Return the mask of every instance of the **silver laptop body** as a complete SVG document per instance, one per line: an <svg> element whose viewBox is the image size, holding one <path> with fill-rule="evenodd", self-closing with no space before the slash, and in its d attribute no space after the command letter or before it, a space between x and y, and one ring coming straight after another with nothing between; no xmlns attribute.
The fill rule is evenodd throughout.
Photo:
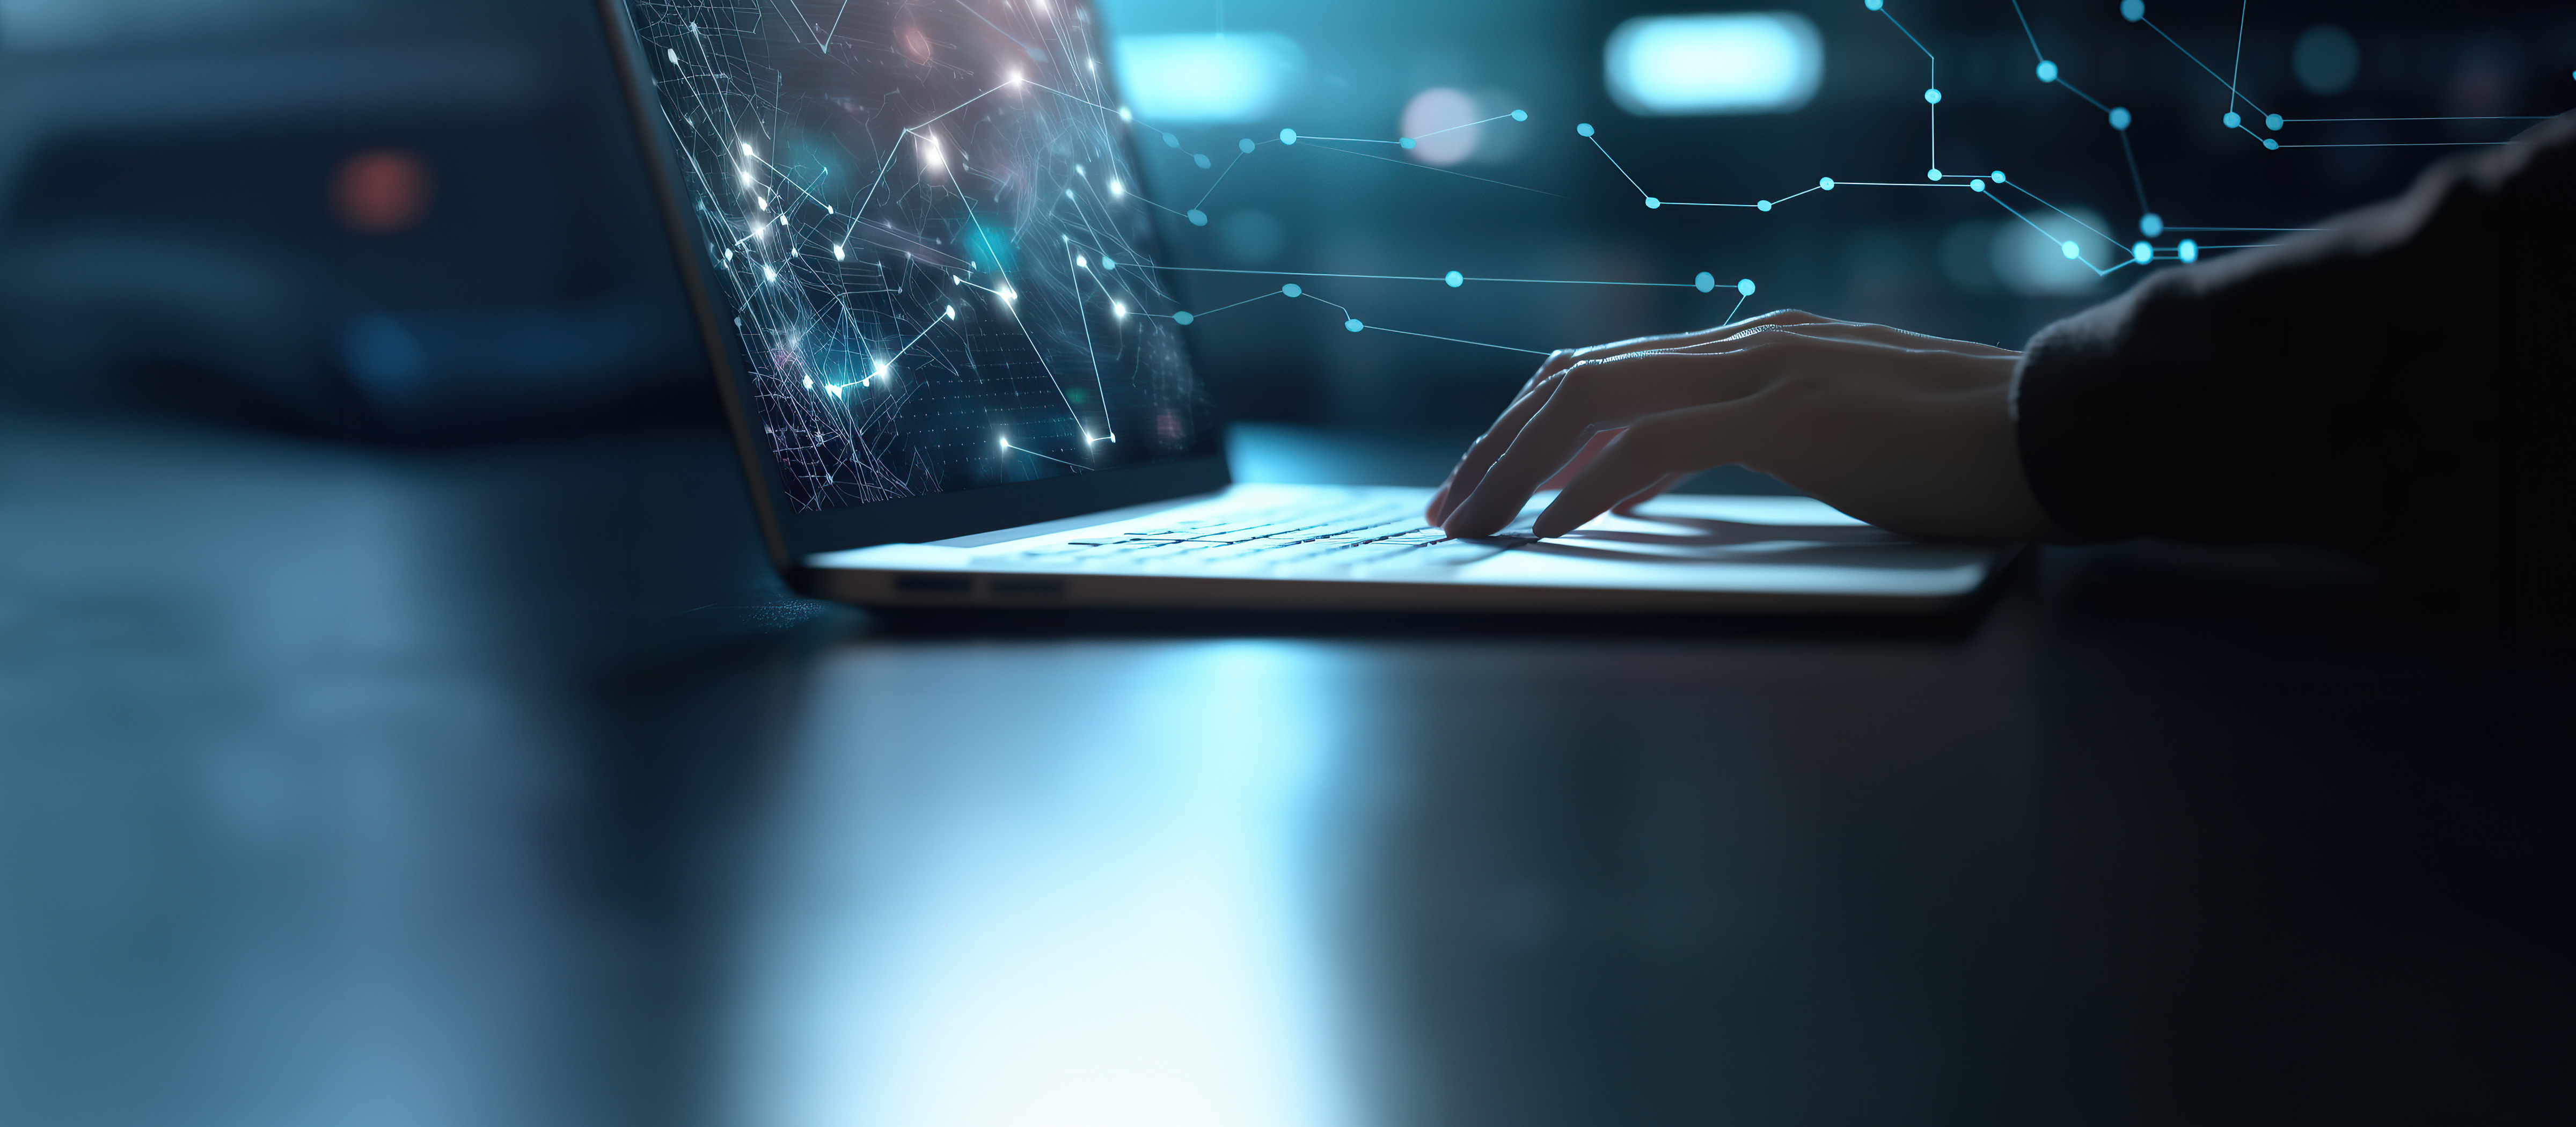
<svg viewBox="0 0 2576 1127"><path fill-rule="evenodd" d="M839 7L827 23L788 18L796 6L717 8L652 0L600 0L774 562L804 591L867 605L1649 612L1926 612L1952 608L1982 589L2004 556L1997 548L1910 543L1806 498L1675 495L1544 542L1516 528L1474 541L1448 540L1422 522L1427 489L1231 485L1218 417L1194 369L1156 228L1162 207L1144 196L1133 134L1178 141L1128 112L1114 85L1097 12L1075 0L970 7L958 0Z"/></svg>

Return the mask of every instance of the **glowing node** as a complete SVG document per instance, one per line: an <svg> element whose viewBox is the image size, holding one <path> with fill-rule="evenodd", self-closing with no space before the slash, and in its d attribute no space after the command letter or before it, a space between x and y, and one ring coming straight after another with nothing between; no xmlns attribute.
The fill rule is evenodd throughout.
<svg viewBox="0 0 2576 1127"><path fill-rule="evenodd" d="M1922 96L1927 103L1937 105L1942 99L1941 91L1936 88L1927 88Z"/></svg>
<svg viewBox="0 0 2576 1127"><path fill-rule="evenodd" d="M1179 325L1186 326L1192 323L1195 319L1195 315L1187 311L1178 311L1173 316L1174 321Z"/></svg>
<svg viewBox="0 0 2576 1127"><path fill-rule="evenodd" d="M1589 138L1595 135L1594 127L1588 123L1579 123L1576 128L1577 135Z"/></svg>
<svg viewBox="0 0 2576 1127"><path fill-rule="evenodd" d="M1973 192L1984 193L1987 189L1987 182L1981 178L1970 180L1970 187Z"/></svg>
<svg viewBox="0 0 2576 1127"><path fill-rule="evenodd" d="M1992 170L1987 178L1996 183L2007 183L2008 179L2005 173L2001 170Z"/></svg>
<svg viewBox="0 0 2576 1127"><path fill-rule="evenodd" d="M1176 135L1168 132L1161 133L1161 138L1167 147L1176 149L1180 147L1180 142Z"/></svg>
<svg viewBox="0 0 2576 1127"><path fill-rule="evenodd" d="M869 380L886 377L890 371L890 362L880 361L874 364Z"/></svg>
<svg viewBox="0 0 2576 1127"><path fill-rule="evenodd" d="M1344 321L1344 327L1348 332L1355 333L1361 332L1364 327L1363 323L1358 319L1352 318Z"/></svg>
<svg viewBox="0 0 2576 1127"><path fill-rule="evenodd" d="M722 256L724 261L728 263L733 259L735 252L729 248L724 251Z"/></svg>
<svg viewBox="0 0 2576 1127"><path fill-rule="evenodd" d="M2281 115L2276 113L2267 115L2265 125L2267 129L2277 131L2282 128L2284 121Z"/></svg>
<svg viewBox="0 0 2576 1127"><path fill-rule="evenodd" d="M774 267L765 265L762 267L764 276L767 281L775 282L778 278Z"/></svg>
<svg viewBox="0 0 2576 1127"><path fill-rule="evenodd" d="M1292 128L1282 128L1277 137L1283 145L1294 145L1297 141L1297 134Z"/></svg>
<svg viewBox="0 0 2576 1127"><path fill-rule="evenodd" d="M1818 188L1826 191L1832 191L1835 187L1835 181L1829 177L1824 177L1819 179L1818 184Z"/></svg>
<svg viewBox="0 0 2576 1127"><path fill-rule="evenodd" d="M2280 147L2278 140L2271 138L2264 138L2263 143L2267 150L2276 150Z"/></svg>
<svg viewBox="0 0 2576 1127"><path fill-rule="evenodd" d="M1931 182L1940 182L1943 178L1943 173L1936 167L1927 170L1927 180Z"/></svg>
<svg viewBox="0 0 2576 1127"><path fill-rule="evenodd" d="M2178 245L2177 250L2177 256L2179 260L2185 263L2195 262L2198 256L2199 249L2195 241L2190 239L2182 239Z"/></svg>
<svg viewBox="0 0 2576 1127"><path fill-rule="evenodd" d="M1133 118L1132 112L1128 107L1122 106L1118 111L1118 115L1122 121L1127 121L1132 122Z"/></svg>
<svg viewBox="0 0 2576 1127"><path fill-rule="evenodd" d="M1757 202L1756 206L1759 211L1766 212L1770 211L1773 206L1772 201L1766 200L1761 200Z"/></svg>
<svg viewBox="0 0 2576 1127"><path fill-rule="evenodd" d="M2109 112L2109 121L2112 128L2123 131L2129 127L2133 119L2132 114L2124 107L2116 107Z"/></svg>
<svg viewBox="0 0 2576 1127"><path fill-rule="evenodd" d="M1076 195L1071 188L1065 188L1062 193L1069 199L1077 199Z"/></svg>
<svg viewBox="0 0 2576 1127"><path fill-rule="evenodd" d="M740 144L740 150L743 156L748 157L753 157L755 153L752 147L749 143L745 142Z"/></svg>
<svg viewBox="0 0 2576 1127"><path fill-rule="evenodd" d="M2036 65L2035 72L2038 80L2047 83L2056 82L2060 68L2052 61L2043 60Z"/></svg>
<svg viewBox="0 0 2576 1127"><path fill-rule="evenodd" d="M1097 442L1099 439L1085 431L1083 434L1083 440L1087 443Z"/></svg>
<svg viewBox="0 0 2576 1127"><path fill-rule="evenodd" d="M945 316L951 320L955 320L958 315L955 305L950 305L945 307Z"/></svg>
<svg viewBox="0 0 2576 1127"><path fill-rule="evenodd" d="M1243 138L1238 141L1237 145L1238 151L1244 154L1249 154L1254 151L1256 144L1251 138Z"/></svg>
<svg viewBox="0 0 2576 1127"><path fill-rule="evenodd" d="M1864 5L1868 10L1875 11L1880 11L1883 7L1883 0L1864 0Z"/></svg>
<svg viewBox="0 0 2576 1127"><path fill-rule="evenodd" d="M1659 209L1663 202L1658 198L1649 196L1644 199L1645 206L1649 209Z"/></svg>
<svg viewBox="0 0 2576 1127"><path fill-rule="evenodd" d="M675 49L666 49L666 56L669 62L675 65L679 65L680 61Z"/></svg>
<svg viewBox="0 0 2576 1127"><path fill-rule="evenodd" d="M847 385L830 385L827 389L830 393L836 397L841 397L844 393L845 389Z"/></svg>
<svg viewBox="0 0 2576 1127"><path fill-rule="evenodd" d="M1113 314L1115 318L1123 319L1127 313L1122 301L1113 300L1112 304L1113 308Z"/></svg>
<svg viewBox="0 0 2576 1127"><path fill-rule="evenodd" d="M1193 226L1205 226L1209 220L1203 211L1193 208L1186 213L1186 217Z"/></svg>
<svg viewBox="0 0 2576 1127"><path fill-rule="evenodd" d="M1124 192L1123 181L1114 177L1110 184L1110 191L1113 196L1123 196Z"/></svg>
<svg viewBox="0 0 2576 1127"><path fill-rule="evenodd" d="M2150 262L2153 257L2153 247L2148 241L2140 240L2133 244L2131 250L2134 263L2143 265Z"/></svg>
<svg viewBox="0 0 2576 1127"><path fill-rule="evenodd" d="M2160 236L2165 226L2159 214L2150 212L2142 216L2138 224L2140 232L2148 238Z"/></svg>
<svg viewBox="0 0 2576 1127"><path fill-rule="evenodd" d="M1011 445L1006 436L999 439L999 446L1003 448L1010 448Z"/></svg>
<svg viewBox="0 0 2576 1127"><path fill-rule="evenodd" d="M1446 273L1443 279L1446 285L1452 288L1458 288L1463 286L1464 276L1460 271L1452 270Z"/></svg>
<svg viewBox="0 0 2576 1127"><path fill-rule="evenodd" d="M1082 255L1078 254L1074 257L1077 268L1086 268L1088 264L1086 257Z"/></svg>
<svg viewBox="0 0 2576 1127"><path fill-rule="evenodd" d="M2080 248L2074 240L2067 240L2062 242L2060 248L2065 258L2072 260L2080 257Z"/></svg>
<svg viewBox="0 0 2576 1127"><path fill-rule="evenodd" d="M760 209L765 211L770 209L771 202L768 198L764 197L757 202Z"/></svg>
<svg viewBox="0 0 2576 1127"><path fill-rule="evenodd" d="M1116 269L1117 263L1114 259L1108 256L1104 256L1100 261L1102 269Z"/></svg>
<svg viewBox="0 0 2576 1127"><path fill-rule="evenodd" d="M1702 271L1695 276L1693 284L1698 291L1704 293L1710 293L1714 291L1716 282L1712 273Z"/></svg>
<svg viewBox="0 0 2576 1127"><path fill-rule="evenodd" d="M1410 137L1404 137L1399 139L1398 143L1401 149L1409 150L1416 148L1417 143L1415 139Z"/></svg>
<svg viewBox="0 0 2576 1127"><path fill-rule="evenodd" d="M833 206L826 204L826 210L827 216L837 214Z"/></svg>
<svg viewBox="0 0 2576 1127"><path fill-rule="evenodd" d="M2223 114L2221 118L2222 125L2226 128L2231 129L2237 128L2241 125L2242 119L2238 113L2231 110Z"/></svg>
<svg viewBox="0 0 2576 1127"><path fill-rule="evenodd" d="M1737 283L1736 288L1741 297L1750 297L1755 293L1757 288L1755 282L1749 278L1743 278Z"/></svg>
<svg viewBox="0 0 2576 1127"><path fill-rule="evenodd" d="M753 183L753 177L749 170L746 169L740 172L739 177L740 181L743 186L748 187Z"/></svg>
<svg viewBox="0 0 2576 1127"><path fill-rule="evenodd" d="M809 375L802 380L803 385L806 389L810 389L814 386L814 382Z"/></svg>
<svg viewBox="0 0 2576 1127"><path fill-rule="evenodd" d="M1015 85L1021 82L1022 77L1018 72L1014 71L1008 74L1006 80L1006 85Z"/></svg>
<svg viewBox="0 0 2576 1127"><path fill-rule="evenodd" d="M1527 111L1515 109L1510 115L1515 122L1526 122L1528 119Z"/></svg>
<svg viewBox="0 0 2576 1127"><path fill-rule="evenodd" d="M1005 287L998 291L999 298L1005 302L1010 302L1015 300L1016 296L1016 291L1010 287Z"/></svg>
<svg viewBox="0 0 2576 1127"><path fill-rule="evenodd" d="M2144 0L2122 0L2119 10L2124 20L2131 22L2137 22L2143 19L2145 8Z"/></svg>
<svg viewBox="0 0 2576 1127"><path fill-rule="evenodd" d="M1212 168L1212 160L1207 154L1192 154L1193 163L1202 170Z"/></svg>
<svg viewBox="0 0 2576 1127"><path fill-rule="evenodd" d="M1287 283L1281 287L1281 293L1285 296L1291 298L1297 298L1302 295L1302 287L1296 283Z"/></svg>

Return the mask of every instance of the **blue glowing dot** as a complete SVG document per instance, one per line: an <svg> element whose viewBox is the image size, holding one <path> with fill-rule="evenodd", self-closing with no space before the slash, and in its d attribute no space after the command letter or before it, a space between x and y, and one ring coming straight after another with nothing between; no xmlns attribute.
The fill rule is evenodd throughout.
<svg viewBox="0 0 2576 1127"><path fill-rule="evenodd" d="M2133 119L2132 114L2124 107L2116 107L2109 112L2109 120L2111 127L2117 130L2124 130L2129 127Z"/></svg>
<svg viewBox="0 0 2576 1127"><path fill-rule="evenodd" d="M1351 318L1344 321L1344 327L1348 332L1357 333L1362 331L1365 326L1359 319Z"/></svg>
<svg viewBox="0 0 2576 1127"><path fill-rule="evenodd" d="M1399 147L1403 149L1410 150L1416 148L1417 144L1416 139L1409 137L1405 137L1398 140Z"/></svg>
<svg viewBox="0 0 2576 1127"><path fill-rule="evenodd" d="M2240 114L2231 110L2223 114L2221 119L2223 127L2230 129L2238 128L2242 121Z"/></svg>
<svg viewBox="0 0 2576 1127"><path fill-rule="evenodd" d="M2043 60L2037 64L2035 71L2038 80L2047 83L2056 81L2059 73L2059 67L2052 61Z"/></svg>
<svg viewBox="0 0 2576 1127"><path fill-rule="evenodd" d="M1237 146L1239 152L1246 154L1252 153L1256 146L1253 140L1249 138L1243 138L1238 141Z"/></svg>
<svg viewBox="0 0 2576 1127"><path fill-rule="evenodd" d="M1940 182L1943 178L1943 173L1936 167L1927 170L1927 180L1933 182Z"/></svg>
<svg viewBox="0 0 2576 1127"><path fill-rule="evenodd" d="M1644 199L1645 206L1649 209L1658 209L1663 205L1659 198L1649 196Z"/></svg>
<svg viewBox="0 0 2576 1127"><path fill-rule="evenodd" d="M1756 291L1756 284L1751 278L1743 278L1735 286L1740 296L1750 298Z"/></svg>
<svg viewBox="0 0 2576 1127"><path fill-rule="evenodd" d="M2080 257L2080 249L2077 243L2072 240L2062 241L2060 249L2066 259L2076 259Z"/></svg>
<svg viewBox="0 0 2576 1127"><path fill-rule="evenodd" d="M1297 298L1302 295L1302 287L1296 283L1287 283L1282 286L1281 293L1285 296L1291 298Z"/></svg>
<svg viewBox="0 0 2576 1127"><path fill-rule="evenodd" d="M1704 271L1697 274L1694 279L1694 286L1699 292L1706 293L1714 292L1716 282L1713 274Z"/></svg>
<svg viewBox="0 0 2576 1127"><path fill-rule="evenodd" d="M2274 113L2266 116L2265 125L2267 129L2277 131L2283 127L2284 120L2281 115Z"/></svg>
<svg viewBox="0 0 2576 1127"><path fill-rule="evenodd" d="M1996 183L2009 183L2006 174L2001 170L1993 170L1988 174L1988 179Z"/></svg>
<svg viewBox="0 0 2576 1127"><path fill-rule="evenodd" d="M2160 236L2164 228L2164 222L2157 213L2147 213L2141 217L2138 225L2141 233L2149 238Z"/></svg>
<svg viewBox="0 0 2576 1127"><path fill-rule="evenodd" d="M2145 8L2144 0L2122 0L2119 9L2124 20L2131 22L2137 22L2143 19Z"/></svg>
<svg viewBox="0 0 2576 1127"><path fill-rule="evenodd" d="M1593 126L1588 123L1579 123L1575 129L1579 136L1588 137L1594 136L1595 131Z"/></svg>
<svg viewBox="0 0 2576 1127"><path fill-rule="evenodd" d="M1193 154L1192 157L1194 164L1203 169L1208 169L1212 167L1212 163L1209 155L1203 154Z"/></svg>
<svg viewBox="0 0 2576 1127"><path fill-rule="evenodd" d="M1757 209L1763 212L1767 212L1771 210L1773 206L1773 202L1766 199L1756 202Z"/></svg>
<svg viewBox="0 0 2576 1127"><path fill-rule="evenodd" d="M1186 213L1186 218L1195 226L1205 226L1208 221L1206 214L1201 210L1193 208Z"/></svg>
<svg viewBox="0 0 2576 1127"><path fill-rule="evenodd" d="M2280 146L2277 139L2269 138L2264 138L2263 143L2267 150L2277 150Z"/></svg>
<svg viewBox="0 0 2576 1127"><path fill-rule="evenodd" d="M1834 189L1835 185L1835 181L1829 177L1819 178L1818 187L1823 190L1830 191Z"/></svg>
<svg viewBox="0 0 2576 1127"><path fill-rule="evenodd" d="M1297 133L1291 128L1282 128L1277 137L1283 145L1294 145L1297 141Z"/></svg>
<svg viewBox="0 0 2576 1127"><path fill-rule="evenodd" d="M1527 111L1515 109L1510 116L1517 122L1526 122L1528 119Z"/></svg>
<svg viewBox="0 0 2576 1127"><path fill-rule="evenodd" d="M1460 271L1452 270L1446 273L1444 277L1445 284L1453 289L1463 286L1464 276Z"/></svg>
<svg viewBox="0 0 2576 1127"><path fill-rule="evenodd" d="M1864 5L1868 10L1875 11L1881 10L1883 6L1883 0L1864 0Z"/></svg>
<svg viewBox="0 0 2576 1127"><path fill-rule="evenodd" d="M1180 142L1176 135L1166 132L1161 135L1162 140L1168 147L1177 149L1180 145Z"/></svg>
<svg viewBox="0 0 2576 1127"><path fill-rule="evenodd" d="M2190 239L2182 239L2178 245L2177 250L2177 256L2180 261L2187 263L2196 261L2199 249L2195 241Z"/></svg>
<svg viewBox="0 0 2576 1127"><path fill-rule="evenodd" d="M2134 262L2142 265L2150 262L2153 256L2153 247L2149 242L2142 240L2133 244L2131 250Z"/></svg>
<svg viewBox="0 0 2576 1127"><path fill-rule="evenodd" d="M1971 179L1970 186L1973 192L1984 193L1987 189L1987 184L1985 179Z"/></svg>
<svg viewBox="0 0 2576 1127"><path fill-rule="evenodd" d="M1192 323L1195 319L1194 315L1187 311L1178 311L1173 316L1173 320L1180 325L1186 326Z"/></svg>
<svg viewBox="0 0 2576 1127"><path fill-rule="evenodd" d="M1942 93L1936 88L1927 88L1923 95L1924 100L1928 103L1937 105L1942 99Z"/></svg>

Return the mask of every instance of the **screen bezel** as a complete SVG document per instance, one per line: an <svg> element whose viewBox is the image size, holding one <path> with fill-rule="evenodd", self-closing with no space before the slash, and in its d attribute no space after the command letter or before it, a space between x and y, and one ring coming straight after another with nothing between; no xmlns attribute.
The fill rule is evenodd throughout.
<svg viewBox="0 0 2576 1127"><path fill-rule="evenodd" d="M685 183L672 139L665 135L643 45L623 0L598 0L597 5L672 246L707 352L769 554L780 572L793 575L806 555L882 544L938 540L1218 490L1231 484L1220 414L1213 454L1164 462L811 511L794 509L763 433L738 345L716 299L715 268L690 228ZM1205 380L1186 332L1182 334L1183 355L1196 379ZM1130 139L1130 153L1140 185L1148 173ZM1095 5L1091 26L1106 44L1106 34Z"/></svg>

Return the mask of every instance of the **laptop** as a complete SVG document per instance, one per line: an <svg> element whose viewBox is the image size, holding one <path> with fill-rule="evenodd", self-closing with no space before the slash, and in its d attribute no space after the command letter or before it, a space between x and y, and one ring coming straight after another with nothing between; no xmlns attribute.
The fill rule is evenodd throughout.
<svg viewBox="0 0 2576 1127"><path fill-rule="evenodd" d="M740 5L600 0L774 562L801 591L870 606L1279 608L1432 611L1911 613L1942 611L1972 597L1998 570L1998 548L1908 542L1805 497L1672 495L1549 540L1528 535L1544 494L1502 536L1455 541L1423 522L1429 489L1232 484L1221 422L1191 354L1189 322L1156 230L1167 211L1148 194L1135 138L1169 139L1130 111L1114 84L1100 13L1082 0L931 0Z"/></svg>

